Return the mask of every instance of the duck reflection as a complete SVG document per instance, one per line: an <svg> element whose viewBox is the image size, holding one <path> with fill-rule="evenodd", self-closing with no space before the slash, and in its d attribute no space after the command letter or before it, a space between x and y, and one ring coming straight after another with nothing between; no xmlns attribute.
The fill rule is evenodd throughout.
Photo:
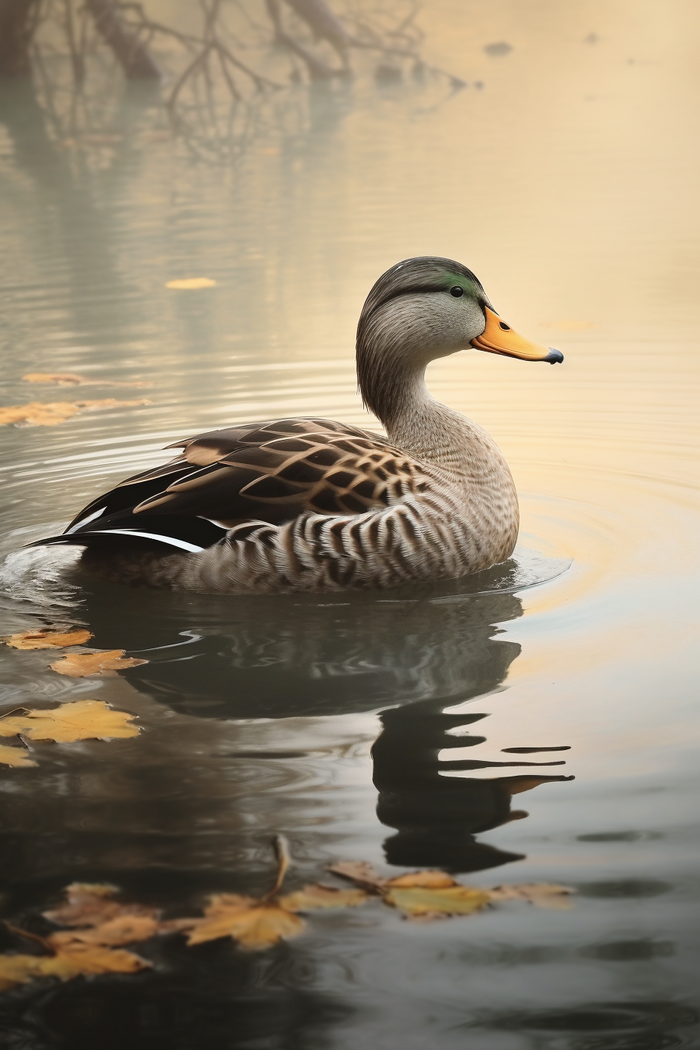
<svg viewBox="0 0 700 1050"><path fill-rule="evenodd" d="M457 594L435 587L401 596L350 595L341 600L167 596L100 585L91 598L89 621L99 648L124 648L149 660L125 675L140 690L182 714L205 719L240 720L332 717L380 709L382 730L372 749L378 819L396 831L384 842L387 862L403 866L436 866L464 872L499 866L521 856L477 841L478 834L527 815L511 808L512 796L543 784L572 778L536 771L531 767L562 765L561 758L508 755L495 762L480 756L443 760L446 749L482 746L486 738L471 731L455 737L456 730L478 723L481 730L486 714L449 710L498 689L520 651L520 645L500 637L499 625L522 615L522 604L514 594L504 592ZM236 757L264 761L264 755L238 751ZM468 775L494 767L495 777ZM481 573L481 587L490 579Z"/></svg>
<svg viewBox="0 0 700 1050"><path fill-rule="evenodd" d="M373 747L374 782L379 792L377 815L381 822L398 830L384 844L386 858L389 864L412 867L436 867L453 871L468 872L495 867L524 857L477 841L475 835L528 815L525 811L511 809L512 796L545 783L574 779L568 776L534 775L500 776L489 778L443 776L445 772L470 771L492 767L510 767L520 765L561 765L561 761L539 763L466 759L441 761L440 752L446 748L461 748L483 744L487 739L481 735L451 736L450 731L487 718L485 713L453 713L444 710L444 701L430 701L384 712L381 716L383 730Z"/></svg>
<svg viewBox="0 0 700 1050"><path fill-rule="evenodd" d="M229 719L334 716L422 702L457 703L497 689L520 650L519 644L499 638L498 625L522 616L522 602L512 593L447 593L439 585L403 591L322 596L256 596L182 595L117 587L84 578L81 590L95 648L122 648L149 661L125 674L134 685L185 715ZM486 573L477 574L482 585L490 579Z"/></svg>

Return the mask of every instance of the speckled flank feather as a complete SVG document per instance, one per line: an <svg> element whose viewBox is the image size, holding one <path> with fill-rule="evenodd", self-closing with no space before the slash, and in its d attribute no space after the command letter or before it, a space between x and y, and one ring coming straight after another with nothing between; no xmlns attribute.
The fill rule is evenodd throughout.
<svg viewBox="0 0 700 1050"><path fill-rule="evenodd" d="M287 419L241 425L197 436L170 446L181 451L170 463L130 478L86 507L62 535L44 542L84 543L83 567L116 582L184 590L232 593L318 592L363 587L391 587L411 582L461 577L507 559L514 549L519 525L518 502L510 471L495 443L481 427L431 397L423 379L428 362L466 348L485 331L489 302L472 272L454 261L430 257L398 263L379 279L365 302L358 328L357 353L358 377L363 398L385 424L388 437L325 419Z"/></svg>

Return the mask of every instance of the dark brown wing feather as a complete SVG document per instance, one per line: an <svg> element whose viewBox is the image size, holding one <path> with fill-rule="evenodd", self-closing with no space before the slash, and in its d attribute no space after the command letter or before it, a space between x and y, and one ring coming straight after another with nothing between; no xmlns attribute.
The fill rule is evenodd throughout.
<svg viewBox="0 0 700 1050"><path fill-rule="evenodd" d="M307 511L328 514L352 514L380 508L422 488L423 477L418 465L379 435L331 421L315 419L288 419L262 424L251 424L208 433L169 446L182 448L184 454L169 464L124 483L142 482L162 476L164 484L171 474L171 483L133 508L136 514L198 515L228 525L250 518L278 523ZM183 467L192 466L183 476Z"/></svg>

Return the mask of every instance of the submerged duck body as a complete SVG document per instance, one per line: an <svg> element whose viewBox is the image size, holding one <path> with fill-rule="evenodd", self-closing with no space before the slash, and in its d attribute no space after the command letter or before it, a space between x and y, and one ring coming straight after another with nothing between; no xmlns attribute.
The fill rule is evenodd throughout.
<svg viewBox="0 0 700 1050"><path fill-rule="evenodd" d="M288 419L242 425L208 433L168 446L182 451L168 464L132 477L86 506L62 535L39 542L84 544L83 566L102 577L129 584L223 593L319 592L361 587L387 588L415 581L461 577L508 559L516 543L519 520L517 495L509 468L495 443L481 427L430 397L423 374L430 361L471 347L527 360L562 361L561 353L523 339L498 317L475 275L449 258L422 257L398 263L379 278L364 304L357 333L357 372L362 399L386 426L387 436L324 419Z"/></svg>

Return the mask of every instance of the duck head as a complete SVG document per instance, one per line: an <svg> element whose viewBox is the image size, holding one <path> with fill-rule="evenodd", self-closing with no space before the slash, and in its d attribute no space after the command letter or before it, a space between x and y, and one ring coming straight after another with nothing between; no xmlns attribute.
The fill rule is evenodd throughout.
<svg viewBox="0 0 700 1050"><path fill-rule="evenodd" d="M470 348L529 361L563 362L561 351L532 342L518 334L497 314L479 280L468 268L453 260L437 257L416 257L396 263L376 281L364 304L357 329L357 368L359 385L365 404L383 419L382 402L391 390L397 391L423 374L429 361Z"/></svg>

